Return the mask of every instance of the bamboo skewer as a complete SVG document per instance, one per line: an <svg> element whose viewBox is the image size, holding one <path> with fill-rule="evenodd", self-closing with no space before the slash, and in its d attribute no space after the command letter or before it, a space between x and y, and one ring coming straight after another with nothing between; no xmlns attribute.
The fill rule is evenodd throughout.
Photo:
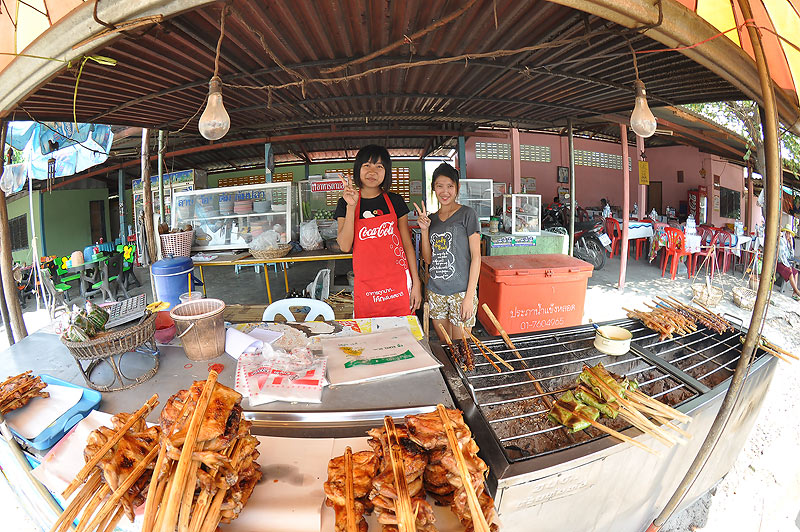
<svg viewBox="0 0 800 532"><path fill-rule="evenodd" d="M773 350L779 352L796 360L800 360L800 358L796 355L791 353L762 337L761 342L768 347Z"/></svg>
<svg viewBox="0 0 800 532"><path fill-rule="evenodd" d="M483 348L477 341L470 331L466 337L465 335L465 339L469 337L478 350L483 356L495 369L498 373L502 372L501 368L489 357L488 353L485 352Z"/></svg>
<svg viewBox="0 0 800 532"><path fill-rule="evenodd" d="M447 437L449 445L452 451L457 464L462 483L466 493L468 505L472 519L473 530L476 532L490 532L490 529L482 510L473 486L470 473L466 463L448 415L443 405L437 404L437 411L442 421Z"/></svg>
<svg viewBox="0 0 800 532"><path fill-rule="evenodd" d="M620 440L621 441L629 443L644 450L649 453L656 455L660 454L656 451L638 441L601 424L575 410L567 403L560 401L555 402L563 408L564 408L583 421L590 423L595 428Z"/></svg>
<svg viewBox="0 0 800 532"><path fill-rule="evenodd" d="M513 372L514 368L507 361L498 355L490 348L481 341L470 332L469 334L472 340L482 351L484 350L490 354L500 363Z"/></svg>
<svg viewBox="0 0 800 532"><path fill-rule="evenodd" d="M647 405L656 410L661 411L663 416L669 418L688 423L692 421L691 417L637 390L628 390L628 395L630 400Z"/></svg>
<svg viewBox="0 0 800 532"><path fill-rule="evenodd" d="M108 523L108 524L101 532L113 532L116 528L116 526L124 515L124 507L119 507L117 511Z"/></svg>
<svg viewBox="0 0 800 532"><path fill-rule="evenodd" d="M149 414L152 409L158 404L158 395L154 394L137 412L133 414L130 418L101 448L83 467L72 481L62 493L63 498L69 497L75 490L87 477L103 457L124 435L140 418Z"/></svg>
<svg viewBox="0 0 800 532"><path fill-rule="evenodd" d="M386 430L387 444L391 465L394 477L394 485L397 495L395 502L395 512L398 522L398 527L401 532L416 532L416 524L415 513L412 508L405 472L405 468L400 444L396 432L394 422L390 416L384 417L384 425Z"/></svg>
<svg viewBox="0 0 800 532"><path fill-rule="evenodd" d="M346 520L346 532L358 532L355 520L355 516L353 482L353 474L352 451L351 446L346 446L344 457L345 477L345 498Z"/></svg>
<svg viewBox="0 0 800 532"><path fill-rule="evenodd" d="M54 532L68 529L81 509L86 503L89 498L93 496L100 486L102 481L100 470L92 470L92 473L79 492L61 514L50 529L50 532Z"/></svg>
<svg viewBox="0 0 800 532"><path fill-rule="evenodd" d="M89 524L87 528L90 531L97 529L99 524L108 514L112 514L121 498L126 494L128 490L139 478L148 466L156 457L159 450L159 446L153 446L149 453L142 458L125 479L118 487L97 513L94 518Z"/></svg>
<svg viewBox="0 0 800 532"><path fill-rule="evenodd" d="M470 371L474 371L474 361L473 354L468 342L468 338L465 330L463 326L460 326L460 330L462 334L462 340L465 350L464 355L466 359L466 366Z"/></svg>
<svg viewBox="0 0 800 532"><path fill-rule="evenodd" d="M668 420L656 414L652 414L653 418L664 426L676 432L688 440L693 438L692 434L684 430L672 423Z"/></svg>
<svg viewBox="0 0 800 532"><path fill-rule="evenodd" d="M631 415L637 418L639 422L650 429L649 432L657 434L662 438L672 441L668 436L639 412L632 403L621 396L598 375L593 369L588 366L584 366L584 370L588 371L591 376L595 379L596 383L613 396L620 406L620 411L624 408L628 410Z"/></svg>
<svg viewBox="0 0 800 532"><path fill-rule="evenodd" d="M176 480L167 493L166 500L166 508L162 510L165 515L162 530L174 530L178 517L177 513L180 505L182 492L186 483L187 471L191 463L191 458L200 427L202 422L218 377L218 373L212 370L209 374L201 394L197 401L180 455L174 476ZM166 445L165 441L162 445Z"/></svg>
<svg viewBox="0 0 800 532"><path fill-rule="evenodd" d="M637 416L627 410L621 406L617 409L618 414L640 431L653 437L665 445L669 447L673 446L677 441L669 437L664 433L659 430L654 430L654 425L644 422ZM588 394L599 402L603 401L583 385L579 385L578 389ZM609 404L610 408L614 408L614 406Z"/></svg>
<svg viewBox="0 0 800 532"><path fill-rule="evenodd" d="M506 343L515 355L522 363L523 366L528 370L530 369L517 349L513 342L495 316L487 304L483 303L482 308L499 332ZM525 371L526 374L534 384L537 393L542 394L542 398L549 410L552 406L552 402L546 394L543 388L530 371Z"/></svg>

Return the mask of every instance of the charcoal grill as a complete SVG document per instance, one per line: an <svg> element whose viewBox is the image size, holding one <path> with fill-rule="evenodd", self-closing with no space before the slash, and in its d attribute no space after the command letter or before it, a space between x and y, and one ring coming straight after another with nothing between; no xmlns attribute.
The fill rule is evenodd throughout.
<svg viewBox="0 0 800 532"><path fill-rule="evenodd" d="M647 527L659 508L659 497L667 498L688 467L715 416L741 353L742 323L733 324L735 330L720 334L701 325L693 334L664 339L637 320L624 319L604 323L621 326L634 333L630 352L621 356L604 355L593 346L595 331L589 325L511 336L522 358L517 358L500 337L480 339L515 369L498 371L473 347L475 370L469 371L450 360L443 345L433 345L434 352L443 361L446 380L459 407L464 411L490 469L489 487L494 493L505 530L528 530L543 512L574 513L575 503L582 509L573 526L565 527L560 517L554 530L629 530L639 532ZM565 390L573 387L584 365L592 366L600 362L612 372L637 380L643 392L694 417L694 421L685 428L694 436L688 445L666 448L619 419L601 422L660 451L655 458L592 428L571 435L547 419L548 404ZM709 468L686 502L703 493L728 470L747 437L775 367L772 357L759 350L753 361L737 412L730 424L725 450L717 453L718 463ZM593 494L607 503L611 497L619 509L628 508L609 522L609 512L599 508L597 514L584 509L598 506L598 500L567 501ZM619 500L611 494L620 493L620 486L640 486ZM535 530L550 529L535 522ZM534 379L544 393L537 391Z"/></svg>

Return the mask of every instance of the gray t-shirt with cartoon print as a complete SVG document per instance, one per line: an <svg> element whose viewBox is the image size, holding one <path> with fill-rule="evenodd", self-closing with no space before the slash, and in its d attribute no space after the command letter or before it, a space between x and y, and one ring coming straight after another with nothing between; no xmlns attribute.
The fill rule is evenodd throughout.
<svg viewBox="0 0 800 532"><path fill-rule="evenodd" d="M471 259L468 237L480 231L480 224L476 213L472 208L463 205L445 221L441 221L437 213L432 214L429 234L432 252L432 259L429 270L430 274L428 289L433 292L443 295L449 295L465 291L469 280L469 270Z"/></svg>

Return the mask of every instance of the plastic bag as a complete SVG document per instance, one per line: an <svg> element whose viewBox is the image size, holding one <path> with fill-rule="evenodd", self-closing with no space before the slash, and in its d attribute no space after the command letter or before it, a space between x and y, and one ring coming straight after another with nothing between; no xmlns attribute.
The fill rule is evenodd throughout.
<svg viewBox="0 0 800 532"><path fill-rule="evenodd" d="M268 230L263 232L252 240L250 244L250 249L257 250L270 250L278 248L280 237L276 231L272 230Z"/></svg>
<svg viewBox="0 0 800 532"><path fill-rule="evenodd" d="M300 224L300 243L304 250L318 250L323 248L323 240L319 232L317 225L316 220L309 220L311 221Z"/></svg>

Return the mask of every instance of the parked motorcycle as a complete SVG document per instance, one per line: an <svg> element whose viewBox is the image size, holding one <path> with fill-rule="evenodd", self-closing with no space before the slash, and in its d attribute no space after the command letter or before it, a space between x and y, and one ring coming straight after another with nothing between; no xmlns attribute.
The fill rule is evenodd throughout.
<svg viewBox="0 0 800 532"><path fill-rule="evenodd" d="M573 251L574 256L593 265L595 270L601 270L605 264L606 254L606 247L612 242L604 230L602 219L592 221L575 223L575 229ZM566 228L568 212L564 205L556 203L548 207L542 215L542 227L547 230L563 234L569 234Z"/></svg>

